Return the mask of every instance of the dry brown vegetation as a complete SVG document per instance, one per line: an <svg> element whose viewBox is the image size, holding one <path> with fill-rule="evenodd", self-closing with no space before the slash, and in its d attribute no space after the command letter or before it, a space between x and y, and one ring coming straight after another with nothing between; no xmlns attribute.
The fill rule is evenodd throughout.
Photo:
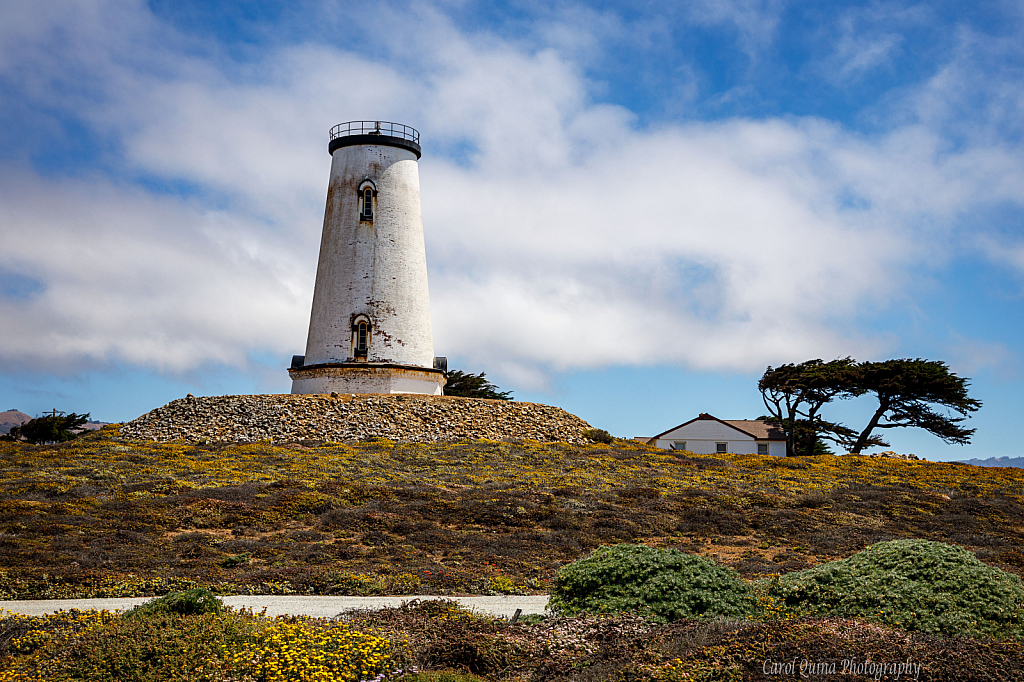
<svg viewBox="0 0 1024 682"><path fill-rule="evenodd" d="M3 598L144 595L198 583L224 592L358 594L547 591L558 567L605 543L637 542L711 556L749 578L796 570L853 553L877 541L908 537L938 540L965 546L988 564L1024 574L1024 470L854 457L778 458L751 456L685 456L626 441L591 446L487 441L400 445L384 440L352 445L305 443L279 447L264 443L230 446L143 443L122 440L113 426L70 443L46 446L0 444L0 594Z"/></svg>

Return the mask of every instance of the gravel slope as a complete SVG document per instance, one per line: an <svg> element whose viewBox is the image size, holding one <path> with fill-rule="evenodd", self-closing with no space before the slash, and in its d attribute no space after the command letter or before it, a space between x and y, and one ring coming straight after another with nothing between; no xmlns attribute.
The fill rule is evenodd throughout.
<svg viewBox="0 0 1024 682"><path fill-rule="evenodd" d="M559 408L534 403L435 396L366 394L296 395L270 395L191 397L175 400L121 426L123 437L140 440L203 442L252 442L267 440L276 443L307 441L354 442L375 438L384 438L402 442L432 442L470 439L560 441L579 443L589 442L582 432L593 427L581 419Z"/></svg>

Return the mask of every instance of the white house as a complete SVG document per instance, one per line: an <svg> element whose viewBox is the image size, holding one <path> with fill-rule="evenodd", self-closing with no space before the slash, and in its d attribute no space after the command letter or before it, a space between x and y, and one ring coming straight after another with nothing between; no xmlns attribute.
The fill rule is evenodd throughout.
<svg viewBox="0 0 1024 682"><path fill-rule="evenodd" d="M697 454L731 453L738 454L756 454L778 456L786 456L786 435L779 426L769 424L761 420L722 420L706 413L701 413L698 417L648 439L648 443L663 449L685 450Z"/></svg>

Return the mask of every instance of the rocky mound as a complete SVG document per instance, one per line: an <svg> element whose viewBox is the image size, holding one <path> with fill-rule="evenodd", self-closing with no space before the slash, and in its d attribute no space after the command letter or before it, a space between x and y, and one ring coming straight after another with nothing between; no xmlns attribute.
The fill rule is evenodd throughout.
<svg viewBox="0 0 1024 682"><path fill-rule="evenodd" d="M559 408L534 403L418 395L349 394L315 395L285 395L196 397L191 396L173 401L123 425L120 430L124 437L139 440L205 442L252 442L267 440L276 443L303 441L354 442L374 438L384 438L402 442L431 442L469 439L561 441L576 443L590 442L582 432L593 427L581 419Z"/></svg>

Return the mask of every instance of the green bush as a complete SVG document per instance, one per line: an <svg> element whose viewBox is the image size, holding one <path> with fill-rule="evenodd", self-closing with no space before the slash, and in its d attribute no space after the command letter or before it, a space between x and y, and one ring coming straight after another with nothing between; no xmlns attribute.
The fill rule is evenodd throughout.
<svg viewBox="0 0 1024 682"><path fill-rule="evenodd" d="M766 592L785 610L796 615L862 617L904 629L944 636L964 635L1020 638L1024 632L1024 589L1018 577L984 564L969 552L959 547L925 540L896 540L877 544L844 560L835 561L765 581Z"/></svg>
<svg viewBox="0 0 1024 682"><path fill-rule="evenodd" d="M226 557L220 564L223 568L232 568L243 565L248 564L251 559L251 553L248 552L243 553Z"/></svg>
<svg viewBox="0 0 1024 682"><path fill-rule="evenodd" d="M126 612L125 616L137 616L168 613L184 615L194 615L210 613L219 615L223 613L223 604L213 593L201 587L178 592L172 592L166 595L141 604Z"/></svg>
<svg viewBox="0 0 1024 682"><path fill-rule="evenodd" d="M601 429L587 429L589 430L584 430L583 435L592 441L598 443L610 444L614 443L614 438L608 431Z"/></svg>
<svg viewBox="0 0 1024 682"><path fill-rule="evenodd" d="M744 617L752 612L751 590L732 569L715 564L712 560L671 549L655 549L640 545L619 544L599 548L589 556L560 568L548 608L557 613L571 615L584 611L595 613L635 612L657 622L668 622L686 618Z"/></svg>

